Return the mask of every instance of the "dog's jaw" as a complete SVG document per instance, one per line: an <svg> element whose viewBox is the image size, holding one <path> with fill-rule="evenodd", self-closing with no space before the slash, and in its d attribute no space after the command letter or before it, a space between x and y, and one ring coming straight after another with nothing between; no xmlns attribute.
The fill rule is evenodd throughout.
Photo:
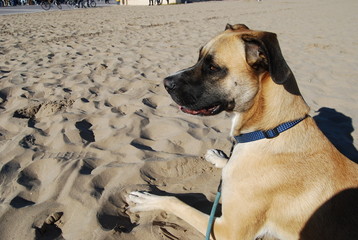
<svg viewBox="0 0 358 240"><path fill-rule="evenodd" d="M208 116L210 116L218 114L225 110L225 109L222 104L220 104L212 107L204 108L205 109L194 110L187 108L183 106L179 106L179 109L185 113L193 115Z"/></svg>
<svg viewBox="0 0 358 240"><path fill-rule="evenodd" d="M182 106L180 106L180 109L185 113L191 114L194 115L200 115L207 116L214 115L222 111L220 111L221 106L219 105L206 109L196 110L191 110Z"/></svg>

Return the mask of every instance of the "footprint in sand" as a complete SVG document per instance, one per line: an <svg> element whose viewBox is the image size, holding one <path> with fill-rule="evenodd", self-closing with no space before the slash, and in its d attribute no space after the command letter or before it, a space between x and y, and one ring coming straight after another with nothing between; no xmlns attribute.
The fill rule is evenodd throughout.
<svg viewBox="0 0 358 240"><path fill-rule="evenodd" d="M31 201L30 201L23 198L19 196L17 196L11 200L10 205L15 208L17 209L33 205L36 203Z"/></svg>
<svg viewBox="0 0 358 240"><path fill-rule="evenodd" d="M7 78L9 73L11 73L11 69L10 71L8 68L1 66L0 67L0 80L3 79Z"/></svg>
<svg viewBox="0 0 358 240"><path fill-rule="evenodd" d="M33 226L36 230L36 238L34 239L64 239L60 236L62 235L62 231L60 227L62 223L61 219L64 213L62 212L55 212L47 217L41 227L39 227Z"/></svg>
<svg viewBox="0 0 358 240"><path fill-rule="evenodd" d="M15 160L13 160L3 165L0 171L0 184L4 186L5 186L13 180L17 175L18 169L22 168L21 167L20 163L19 163Z"/></svg>
<svg viewBox="0 0 358 240"><path fill-rule="evenodd" d="M119 189L119 190L110 195L104 203L100 209L97 214L97 219L99 223L104 229L109 230L113 230L120 233L130 233L133 229L136 225L137 227L136 220L130 219L136 216L129 216L126 211L126 207L127 205L124 199L124 192L127 192L123 189Z"/></svg>
<svg viewBox="0 0 358 240"><path fill-rule="evenodd" d="M197 157L187 157L183 156L167 160L147 161L141 169L140 168L141 177L143 180L152 185L171 186L178 185L178 183L184 186L187 182L190 183L190 178L193 176L198 177L198 175L206 173L208 174L212 174L213 170L212 166L205 161Z"/></svg>
<svg viewBox="0 0 358 240"><path fill-rule="evenodd" d="M20 95L22 96L20 97L29 99L34 98L39 99L44 98L45 94L45 91L41 91L37 89L35 85L31 86L23 87L22 90L25 91L25 92Z"/></svg>
<svg viewBox="0 0 358 240"><path fill-rule="evenodd" d="M83 162L83 164L80 170L79 171L80 174L86 175L90 175L93 170L97 167L95 163L95 159L84 159Z"/></svg>
<svg viewBox="0 0 358 240"><path fill-rule="evenodd" d="M85 120L81 120L83 121L79 121L75 123L76 128L81 132L79 133L81 137L84 141L85 145L87 145L92 142L95 142L95 136L93 131L89 129L92 127L92 124L89 122Z"/></svg>
<svg viewBox="0 0 358 240"><path fill-rule="evenodd" d="M154 220L151 228L154 235L160 236L160 239L165 239L176 240L187 239L188 235L193 239L198 239L202 238L202 236L194 230L195 231L190 231L187 226L182 226L187 224L183 223L180 223L180 225L172 222L176 221L175 219L171 220L172 219L166 219L163 221L160 220L161 217L157 217L160 219L158 220Z"/></svg>
<svg viewBox="0 0 358 240"><path fill-rule="evenodd" d="M144 98L143 100L142 98L142 103L147 106L151 108L155 109L157 108L157 104L152 101L152 100L148 98Z"/></svg>
<svg viewBox="0 0 358 240"><path fill-rule="evenodd" d="M39 188L41 184L41 182L38 178L37 174L27 168L24 169L24 170L20 172L18 176L17 183L18 183L26 188L26 189L31 191L32 190Z"/></svg>
<svg viewBox="0 0 358 240"><path fill-rule="evenodd" d="M26 92L22 94L21 97L26 98L28 98L33 97L36 92L35 90L34 90L30 87L24 87L21 89L25 91Z"/></svg>
<svg viewBox="0 0 358 240"><path fill-rule="evenodd" d="M91 192L91 196L97 199L100 199L107 185L110 181L113 176L114 172L113 174L110 169L106 169L108 170L105 170L101 173L95 176L92 180L92 185L93 189Z"/></svg>
<svg viewBox="0 0 358 240"><path fill-rule="evenodd" d="M36 138L32 135L29 135L25 136L21 141L20 139L19 145L24 148L27 149L33 148L31 147L35 145Z"/></svg>
<svg viewBox="0 0 358 240"><path fill-rule="evenodd" d="M0 92L0 108L2 108L5 104L10 96L12 88L10 87L6 87L8 88L1 89Z"/></svg>

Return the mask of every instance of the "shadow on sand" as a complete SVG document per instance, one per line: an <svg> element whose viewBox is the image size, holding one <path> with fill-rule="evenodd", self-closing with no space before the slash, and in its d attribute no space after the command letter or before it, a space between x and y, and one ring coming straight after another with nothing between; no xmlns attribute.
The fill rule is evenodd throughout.
<svg viewBox="0 0 358 240"><path fill-rule="evenodd" d="M318 110L318 115L313 117L317 124L320 129L324 134L339 151L351 160L358 163L358 152L353 143L354 140L351 134L354 130L352 123L352 119L337 111L331 108L323 107Z"/></svg>

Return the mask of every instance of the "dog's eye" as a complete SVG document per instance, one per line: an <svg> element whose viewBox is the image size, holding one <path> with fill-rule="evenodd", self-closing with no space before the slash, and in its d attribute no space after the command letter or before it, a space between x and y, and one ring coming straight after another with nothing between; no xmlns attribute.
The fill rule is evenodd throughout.
<svg viewBox="0 0 358 240"><path fill-rule="evenodd" d="M212 64L209 65L209 70L212 72L216 72L220 71L220 67L216 66Z"/></svg>

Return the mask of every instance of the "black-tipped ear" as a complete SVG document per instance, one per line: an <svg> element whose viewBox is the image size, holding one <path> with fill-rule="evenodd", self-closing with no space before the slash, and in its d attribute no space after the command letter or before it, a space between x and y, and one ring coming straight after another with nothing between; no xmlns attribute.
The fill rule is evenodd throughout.
<svg viewBox="0 0 358 240"><path fill-rule="evenodd" d="M236 24L232 25L228 23L227 24L225 28L225 30L239 31L248 30L250 29L245 25L243 24Z"/></svg>
<svg viewBox="0 0 358 240"><path fill-rule="evenodd" d="M242 39L245 41L246 47L248 65L250 60L252 61L254 54L255 48L257 49L257 53L258 59L264 62L268 65L268 69L272 79L275 83L279 84L283 84L292 79L294 80L294 76L291 70L282 55L280 47L277 39L276 34L267 32L260 32L260 34L246 34L242 35ZM263 61L263 57L258 57L262 54L264 55L265 60Z"/></svg>

